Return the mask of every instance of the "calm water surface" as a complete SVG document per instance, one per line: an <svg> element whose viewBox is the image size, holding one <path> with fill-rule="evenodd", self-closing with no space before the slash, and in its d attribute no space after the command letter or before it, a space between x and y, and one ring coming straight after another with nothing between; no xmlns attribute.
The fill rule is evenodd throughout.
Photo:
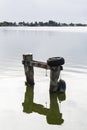
<svg viewBox="0 0 87 130"><path fill-rule="evenodd" d="M57 129L66 130L74 130L72 129L81 130L85 130L87 127L87 101L86 103L87 95L87 27L61 27L55 28L49 27L51 28L44 27L40 28L22 27L2 27L0 30L0 126L1 130L27 130L29 129L34 130L35 128L45 130L43 129L52 130L59 130ZM27 87L25 84L25 78L24 71L22 63L22 53L33 53L33 57L35 60L46 61L49 57L56 56L60 56L64 57L66 62L64 66L64 69L61 74L61 78L66 82L66 87L67 87L65 95L60 96L59 94L51 95L49 93L49 81L50 83L49 75L49 71L47 71L48 75L46 78L46 70L37 68L34 69L35 73L35 83L34 88Z"/></svg>

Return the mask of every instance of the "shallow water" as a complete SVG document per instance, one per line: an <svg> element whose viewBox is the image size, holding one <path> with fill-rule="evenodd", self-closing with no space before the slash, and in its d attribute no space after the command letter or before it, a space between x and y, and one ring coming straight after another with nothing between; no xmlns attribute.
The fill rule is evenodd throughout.
<svg viewBox="0 0 87 130"><path fill-rule="evenodd" d="M23 27L19 28L15 27L9 28L4 27L0 29L0 128L3 130L7 129L8 130L20 130L29 129L34 130L35 128L40 129L45 129L50 130L54 129L57 130L59 127L61 130L65 130L69 129L72 130L74 129L79 130L83 130L87 128L87 122L86 124L87 118L86 116L87 112L87 105L86 101L87 97L87 87L86 89L87 83L87 63L86 59L87 51L86 52L87 46L86 42L87 40L87 27L75 28L31 28ZM64 56L66 63L65 61L64 69L61 73L61 77L66 83L66 92L64 96L63 94L61 99L60 95L49 95L49 84L50 80L49 78L50 74L48 69L47 73L48 75L46 78L46 70L37 68L34 68L34 72L35 76L34 75L35 83L34 88L27 87L25 84L26 78L25 80L24 69L22 63L22 54L27 53L33 52L33 59L38 60L46 61L49 57L56 56Z"/></svg>

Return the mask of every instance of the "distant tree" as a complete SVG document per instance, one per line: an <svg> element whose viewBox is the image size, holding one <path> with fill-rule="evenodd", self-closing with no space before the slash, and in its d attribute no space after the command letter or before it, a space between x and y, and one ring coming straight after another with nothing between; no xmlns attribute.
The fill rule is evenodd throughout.
<svg viewBox="0 0 87 130"><path fill-rule="evenodd" d="M77 24L71 23L70 24L64 23L59 23L61 22L58 23L52 20L47 21L49 22L37 22L37 21L29 23L30 22L26 22L22 21L24 22L19 22L18 24L15 22L8 22L6 21L0 22L0 27L3 26L87 26L87 24L75 23Z"/></svg>
<svg viewBox="0 0 87 130"><path fill-rule="evenodd" d="M36 20L34 24L36 26L38 26L38 24Z"/></svg>
<svg viewBox="0 0 87 130"><path fill-rule="evenodd" d="M57 26L61 26L61 25L60 21L58 24L57 22Z"/></svg>
<svg viewBox="0 0 87 130"><path fill-rule="evenodd" d="M74 23L70 23L69 26L75 26L75 24Z"/></svg>
<svg viewBox="0 0 87 130"><path fill-rule="evenodd" d="M31 21L30 26L34 26L34 23L32 22Z"/></svg>
<svg viewBox="0 0 87 130"><path fill-rule="evenodd" d="M51 26L57 26L57 23L55 21L49 20L48 25Z"/></svg>
<svg viewBox="0 0 87 130"><path fill-rule="evenodd" d="M24 24L24 22L19 22L18 24L19 26L23 26Z"/></svg>
<svg viewBox="0 0 87 130"><path fill-rule="evenodd" d="M39 22L38 25L40 26L44 26L44 23L43 22Z"/></svg>
<svg viewBox="0 0 87 130"><path fill-rule="evenodd" d="M62 23L61 26L68 26L68 24L64 23Z"/></svg>
<svg viewBox="0 0 87 130"><path fill-rule="evenodd" d="M85 26L83 24L79 23L77 24L75 25L77 26Z"/></svg>
<svg viewBox="0 0 87 130"><path fill-rule="evenodd" d="M48 22L46 22L45 21L44 26L49 26Z"/></svg>

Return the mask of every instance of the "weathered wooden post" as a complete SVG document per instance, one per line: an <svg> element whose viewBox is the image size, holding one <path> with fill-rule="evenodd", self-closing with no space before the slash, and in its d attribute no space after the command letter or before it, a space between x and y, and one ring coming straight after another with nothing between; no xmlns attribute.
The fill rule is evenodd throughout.
<svg viewBox="0 0 87 130"><path fill-rule="evenodd" d="M26 83L30 85L34 85L34 69L32 65L30 64L33 59L33 55L31 54L24 54L23 57L23 62L25 71L26 79Z"/></svg>
<svg viewBox="0 0 87 130"><path fill-rule="evenodd" d="M60 75L60 71L63 69L61 65L63 65L65 61L64 62L64 58L60 57L51 57L53 58L49 58L47 61L47 63L50 67L50 92L54 92L58 91L58 80Z"/></svg>
<svg viewBox="0 0 87 130"><path fill-rule="evenodd" d="M51 67L50 70L50 91L52 92L56 92L58 88L58 81L60 73L60 66L56 67Z"/></svg>
<svg viewBox="0 0 87 130"><path fill-rule="evenodd" d="M60 75L60 71L64 68L60 65L63 65L65 62L63 57L53 57L48 59L47 62L46 64L46 62L42 62L33 60L33 55L31 54L25 54L23 55L23 59L22 63L24 64L25 73L26 77L26 81L27 85L34 85L34 68L32 67L38 67L46 69L50 69L50 92L56 92L58 89L58 80Z"/></svg>

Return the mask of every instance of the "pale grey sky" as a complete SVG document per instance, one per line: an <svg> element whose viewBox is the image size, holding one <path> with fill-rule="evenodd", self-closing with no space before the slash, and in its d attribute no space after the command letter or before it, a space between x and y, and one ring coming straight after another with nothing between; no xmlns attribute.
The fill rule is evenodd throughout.
<svg viewBox="0 0 87 130"><path fill-rule="evenodd" d="M15 22L24 21L28 22L35 21L44 21L53 20L59 22L64 22L68 23L72 22L76 23L75 22L87 23L87 0L0 0L0 21L17 21Z"/></svg>

